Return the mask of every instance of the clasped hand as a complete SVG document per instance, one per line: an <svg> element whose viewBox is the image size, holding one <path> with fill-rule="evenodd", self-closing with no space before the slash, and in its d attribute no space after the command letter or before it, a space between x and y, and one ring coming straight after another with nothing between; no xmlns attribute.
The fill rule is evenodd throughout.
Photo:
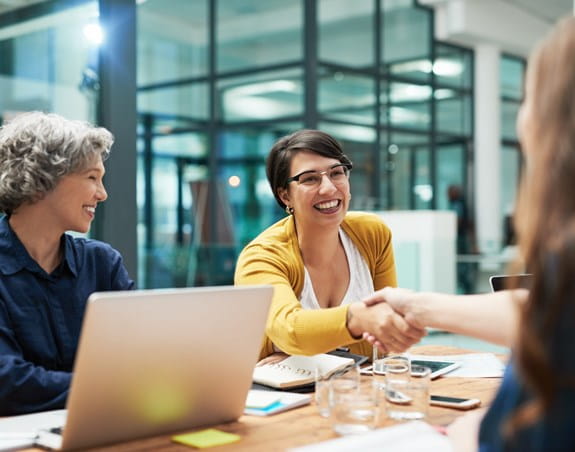
<svg viewBox="0 0 575 452"><path fill-rule="evenodd" d="M371 322L366 322L362 337L375 346L383 353L402 352L417 342L426 334L425 327L417 318L417 305L414 301L415 293L407 289L387 287L376 292L362 302L371 315Z"/></svg>

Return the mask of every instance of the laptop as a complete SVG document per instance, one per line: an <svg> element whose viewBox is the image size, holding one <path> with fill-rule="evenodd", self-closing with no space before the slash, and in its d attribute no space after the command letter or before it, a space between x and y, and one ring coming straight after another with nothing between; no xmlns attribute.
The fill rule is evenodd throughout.
<svg viewBox="0 0 575 452"><path fill-rule="evenodd" d="M508 285L512 283L514 279L518 279L518 287L529 289L531 284L532 274L526 274L502 275L494 275L489 278L490 285L493 292L509 289Z"/></svg>
<svg viewBox="0 0 575 452"><path fill-rule="evenodd" d="M93 293L88 300L67 406L66 422L60 435L55 429L40 432L36 444L55 449L82 449L236 420L243 412L248 391L251 385L253 369L257 361L273 290L271 286L216 287Z"/></svg>

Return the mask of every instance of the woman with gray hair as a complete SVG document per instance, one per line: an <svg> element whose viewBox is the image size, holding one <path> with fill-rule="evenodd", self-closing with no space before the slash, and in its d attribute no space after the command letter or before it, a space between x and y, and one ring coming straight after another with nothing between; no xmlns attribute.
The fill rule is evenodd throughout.
<svg viewBox="0 0 575 452"><path fill-rule="evenodd" d="M97 205L108 197L103 184L104 163L114 139L109 131L78 121L71 121L57 115L34 112L20 115L0 129L0 212L4 213L0 223L0 416L63 408L65 404L87 298L91 293L99 291L132 289L134 285L125 268L120 254L108 245L98 241L72 237L66 231L87 232L95 215Z"/></svg>

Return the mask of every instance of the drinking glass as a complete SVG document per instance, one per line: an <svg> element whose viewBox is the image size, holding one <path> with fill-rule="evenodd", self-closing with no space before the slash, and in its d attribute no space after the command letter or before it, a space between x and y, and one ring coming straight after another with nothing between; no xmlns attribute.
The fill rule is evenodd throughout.
<svg viewBox="0 0 575 452"><path fill-rule="evenodd" d="M322 417L329 417L330 413L329 400L330 395L329 390L330 383L329 376L323 373L320 368L315 368L315 401L318 407L319 412Z"/></svg>
<svg viewBox="0 0 575 452"><path fill-rule="evenodd" d="M373 370L374 384L377 385L381 389L385 388L385 384L388 372L390 376L395 379L400 379L409 380L411 368L409 357L407 355L400 354L396 355L391 355L376 359L373 363Z"/></svg>
<svg viewBox="0 0 575 452"><path fill-rule="evenodd" d="M376 388L371 384L359 385L354 389L347 391L341 391L333 390L334 386L330 386L330 418L334 431L341 435L347 435L363 433L376 428L378 424L380 412Z"/></svg>
<svg viewBox="0 0 575 452"><path fill-rule="evenodd" d="M386 412L389 418L397 420L419 420L427 418L429 403L429 390L431 370L427 367L421 366L413 366L411 370L411 379L400 378L395 379L392 374L386 374L386 381L385 393L386 403Z"/></svg>

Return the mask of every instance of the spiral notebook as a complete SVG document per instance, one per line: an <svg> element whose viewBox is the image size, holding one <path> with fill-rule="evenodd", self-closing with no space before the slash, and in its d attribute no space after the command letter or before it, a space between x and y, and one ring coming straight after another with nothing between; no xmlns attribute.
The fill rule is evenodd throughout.
<svg viewBox="0 0 575 452"><path fill-rule="evenodd" d="M355 363L355 359L328 354L317 354L319 355L307 356L293 355L278 363L262 365L255 368L253 374L253 382L281 389L301 386L313 383L315 379L315 368L319 369L323 375L328 376L349 366Z"/></svg>

